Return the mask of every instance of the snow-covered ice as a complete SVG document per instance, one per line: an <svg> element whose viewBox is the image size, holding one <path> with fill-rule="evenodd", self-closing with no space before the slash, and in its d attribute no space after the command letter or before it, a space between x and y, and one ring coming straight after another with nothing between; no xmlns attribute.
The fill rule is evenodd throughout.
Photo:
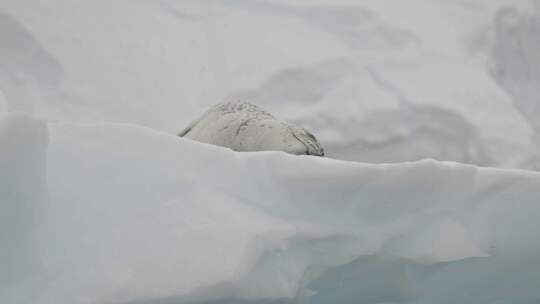
<svg viewBox="0 0 540 304"><path fill-rule="evenodd" d="M226 99L239 97L257 104L281 119L303 126L312 131L333 158L377 163L407 161L429 158L500 167L536 169L540 153L535 116L539 91L538 1L520 0L412 0L404 2L385 0L327 0L305 1L257 0L148 0L86 1L75 4L71 0L29 1L4 0L0 8L0 86L13 110L21 110L50 121L132 123L175 134L211 106Z"/></svg>
<svg viewBox="0 0 540 304"><path fill-rule="evenodd" d="M16 248L15 257L8 252L8 262L24 265L26 272L1 272L4 290L1 294L2 303L266 303L379 303L388 302L431 303L488 303L504 298L510 303L527 303L539 299L540 269L537 235L539 224L540 173L494 169L430 160L399 164L376 165L341 161L316 157L290 155L280 152L240 153L136 126L117 124L49 124L49 144L42 124L25 117L11 116L2 119L2 141L24 136L26 140L10 142L9 171L2 170L2 181L14 175L29 178L14 180L9 189L27 188L32 197L2 195L2 210L17 217L15 222L1 222L15 233L2 238L3 248ZM45 154L47 195L43 194ZM38 224L30 215L38 213Z"/></svg>
<svg viewBox="0 0 540 304"><path fill-rule="evenodd" d="M9 293L10 288L16 288L32 275L34 267L39 264L39 254L36 243L36 236L44 209L46 186L46 170L47 128L45 124L22 114L0 114L0 255L0 299ZM7 303L4 299L3 303Z"/></svg>
<svg viewBox="0 0 540 304"><path fill-rule="evenodd" d="M299 0L114 0L72 1L0 0L0 303L13 304L316 303L453 303L536 303L540 301L540 220L540 124L540 4L533 0ZM281 152L240 153L174 136L216 102L238 99L253 102L281 119L309 129L326 149L327 158L289 155Z"/></svg>
<svg viewBox="0 0 540 304"><path fill-rule="evenodd" d="M3 94L1 90L0 92L0 113L3 113L7 111L7 102L4 95Z"/></svg>

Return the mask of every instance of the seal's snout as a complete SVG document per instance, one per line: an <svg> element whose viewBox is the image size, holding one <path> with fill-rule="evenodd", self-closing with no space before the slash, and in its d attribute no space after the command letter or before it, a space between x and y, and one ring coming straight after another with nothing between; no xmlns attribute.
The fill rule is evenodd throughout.
<svg viewBox="0 0 540 304"><path fill-rule="evenodd" d="M320 156L324 156L324 150L317 140L314 135L313 135L304 128L292 127L292 132L295 138L299 140L306 148L306 155Z"/></svg>
<svg viewBox="0 0 540 304"><path fill-rule="evenodd" d="M322 147L321 150L317 152L313 153L312 152L308 151L307 155L319 156L323 157L321 156L324 156L324 150Z"/></svg>

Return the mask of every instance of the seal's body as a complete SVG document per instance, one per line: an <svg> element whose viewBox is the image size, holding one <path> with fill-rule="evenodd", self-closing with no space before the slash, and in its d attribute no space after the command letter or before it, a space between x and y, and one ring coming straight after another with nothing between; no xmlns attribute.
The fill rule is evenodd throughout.
<svg viewBox="0 0 540 304"><path fill-rule="evenodd" d="M179 136L206 143L227 147L236 151L266 151L270 150L279 151L300 155L311 155L324 156L323 149L314 136L302 128L294 126L279 120L255 105L245 102L227 102L218 104L209 109L203 116L189 125Z"/></svg>

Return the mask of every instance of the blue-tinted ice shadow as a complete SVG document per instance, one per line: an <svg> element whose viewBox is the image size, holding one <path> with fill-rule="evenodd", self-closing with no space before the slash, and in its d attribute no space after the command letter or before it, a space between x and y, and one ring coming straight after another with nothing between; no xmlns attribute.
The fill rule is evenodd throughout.
<svg viewBox="0 0 540 304"><path fill-rule="evenodd" d="M504 257L470 258L457 261L423 265L406 259L384 255L362 256L351 263L327 270L319 277L303 287L311 292L293 299L251 300L234 299L202 300L189 299L189 296L133 302L128 304L289 304L326 304L331 303L352 304L396 303L437 304L471 303L478 304L496 303L513 304L527 304L540 303L540 264L540 255L517 258Z"/></svg>

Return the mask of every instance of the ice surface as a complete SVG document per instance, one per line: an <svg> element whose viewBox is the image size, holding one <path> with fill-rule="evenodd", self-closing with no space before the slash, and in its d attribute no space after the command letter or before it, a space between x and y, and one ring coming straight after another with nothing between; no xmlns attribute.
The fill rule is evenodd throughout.
<svg viewBox="0 0 540 304"><path fill-rule="evenodd" d="M540 246L538 240L540 208L540 174L508 168L540 169L539 111L540 85L539 1L517 0L321 0L299 1L271 0L114 0L75 1L2 0L0 4L0 304L34 304L325 303L487 303L536 303L540 302ZM277 152L239 153L173 136L210 106L227 99L240 99L256 103L278 117L311 130L321 142L330 158L295 156ZM488 169L459 163L498 167Z"/></svg>
<svg viewBox="0 0 540 304"><path fill-rule="evenodd" d="M36 235L39 230L45 195L46 183L46 173L45 169L47 142L47 132L45 124L22 114L0 114L0 254L0 296L9 295L10 288L16 288L34 274L35 269L39 264L39 253L36 246Z"/></svg>
<svg viewBox="0 0 540 304"><path fill-rule="evenodd" d="M0 113L6 112L7 110L7 102L3 93L0 90Z"/></svg>
<svg viewBox="0 0 540 304"><path fill-rule="evenodd" d="M524 303L540 299L537 287L540 282L537 239L540 189L540 175L536 173L483 168L433 160L390 165L377 165L339 161L319 157L295 156L279 152L239 153L139 127L119 124L78 124L58 123L49 125L50 140L47 159L48 200L41 203L42 193L35 189L33 198L22 197L2 202L3 211L24 218L40 207L39 227L29 220L1 225L17 228L17 253L29 253L15 257L32 270L24 279L8 286L1 303L296 303L300 301L306 303L454 303L457 296L461 303L491 303L496 299L508 299L508 303ZM26 135L20 144L33 145L28 156L13 144L15 172L31 158L35 164L20 173L30 177L29 181L13 180L14 187L43 187L43 159L46 143L42 125L28 118L15 116L2 125L2 140L19 138L16 134Z"/></svg>

